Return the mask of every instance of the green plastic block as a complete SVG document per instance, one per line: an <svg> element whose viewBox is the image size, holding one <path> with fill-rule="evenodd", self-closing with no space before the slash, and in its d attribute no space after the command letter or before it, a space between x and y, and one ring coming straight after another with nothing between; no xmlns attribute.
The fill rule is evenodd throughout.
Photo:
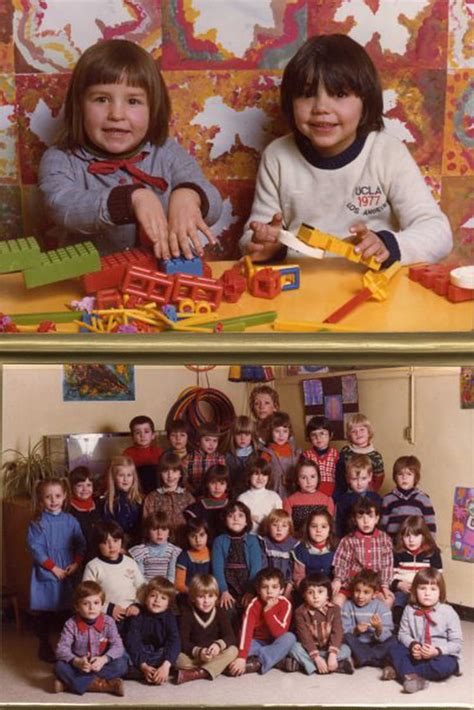
<svg viewBox="0 0 474 710"><path fill-rule="evenodd" d="M51 321L55 323L70 323L76 320L80 320L82 316L82 312L76 311L63 311L59 312L47 312L31 313L9 314L9 316L16 325L37 325L43 321Z"/></svg>
<svg viewBox="0 0 474 710"><path fill-rule="evenodd" d="M100 270L101 266L99 253L92 242L84 242L55 250L41 253L38 264L34 267L23 271L26 288L31 288L64 280Z"/></svg>
<svg viewBox="0 0 474 710"><path fill-rule="evenodd" d="M28 238L13 239L0 242L0 273L8 273L16 271L22 271L36 265L39 261L41 251L36 239L33 237L26 237Z"/></svg>

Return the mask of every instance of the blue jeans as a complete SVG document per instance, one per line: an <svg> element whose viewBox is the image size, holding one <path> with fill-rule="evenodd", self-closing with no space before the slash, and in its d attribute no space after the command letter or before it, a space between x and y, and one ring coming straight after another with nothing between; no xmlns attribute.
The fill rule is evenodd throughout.
<svg viewBox="0 0 474 710"><path fill-rule="evenodd" d="M410 673L414 673L428 680L433 680L437 681L445 679L456 673L459 667L458 660L455 656L444 654L440 655L428 660L417 660L413 659L408 648L398 641L390 650L389 654L393 665L400 679L403 680L404 676Z"/></svg>
<svg viewBox="0 0 474 710"><path fill-rule="evenodd" d="M349 646L356 665L360 666L366 666L383 667L385 664L385 660L391 648L396 642L395 638L392 636L382 642L363 642L356 635L349 633L344 634L344 642Z"/></svg>
<svg viewBox="0 0 474 710"><path fill-rule="evenodd" d="M308 653L304 648L300 642L296 642L290 652L290 655L294 658L301 664L308 675L318 671L314 662ZM346 659L350 657L350 648L345 644L341 644L337 657L338 662ZM319 649L319 655L324 659L326 659L328 655L328 651L326 650Z"/></svg>
<svg viewBox="0 0 474 710"><path fill-rule="evenodd" d="M82 695L87 691L94 678L98 677L106 679L121 677L126 674L128 662L126 657L122 656L105 664L101 670L97 672L86 673L75 667L71 663L63 661L57 661L54 668L55 675L60 680L74 693Z"/></svg>
<svg viewBox="0 0 474 710"><path fill-rule="evenodd" d="M248 656L256 656L260 661L262 674L266 673L288 654L290 650L297 640L295 636L292 632L287 632L271 642L252 639Z"/></svg>
<svg viewBox="0 0 474 710"><path fill-rule="evenodd" d="M409 594L405 592L401 591L396 591L394 596L395 596L393 607L400 607L404 608L407 604L409 599Z"/></svg>

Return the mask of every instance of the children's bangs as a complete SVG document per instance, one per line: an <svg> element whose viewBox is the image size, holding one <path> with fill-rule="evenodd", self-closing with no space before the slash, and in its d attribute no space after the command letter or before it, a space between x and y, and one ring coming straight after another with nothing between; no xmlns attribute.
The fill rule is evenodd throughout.
<svg viewBox="0 0 474 710"><path fill-rule="evenodd" d="M125 83L127 86L141 88L148 92L149 88L143 68L132 64L127 64L126 62L118 63L99 62L89 67L89 71L84 80L85 88L95 84L116 84Z"/></svg>
<svg viewBox="0 0 474 710"><path fill-rule="evenodd" d="M342 64L335 66L323 63L317 67L311 66L301 72L295 83L294 97L311 97L317 95L320 82L322 82L327 93L332 96L342 92L359 96L361 95L361 91L357 81L350 81L354 70Z"/></svg>

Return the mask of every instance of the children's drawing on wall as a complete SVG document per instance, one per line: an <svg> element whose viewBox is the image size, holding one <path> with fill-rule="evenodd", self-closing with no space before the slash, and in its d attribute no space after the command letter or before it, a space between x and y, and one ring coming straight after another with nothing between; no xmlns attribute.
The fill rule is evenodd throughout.
<svg viewBox="0 0 474 710"><path fill-rule="evenodd" d="M122 364L116 365L94 364L90 365L80 364L69 364L63 366L63 402L78 401L135 401L135 385L134 366Z"/></svg>
<svg viewBox="0 0 474 710"><path fill-rule="evenodd" d="M474 409L474 367L470 366L461 367L460 386L461 384L461 409Z"/></svg>
<svg viewBox="0 0 474 710"><path fill-rule="evenodd" d="M462 487L456 487L454 498L451 541L452 559L469 562L474 562L474 488Z"/></svg>
<svg viewBox="0 0 474 710"><path fill-rule="evenodd" d="M302 381L306 420L315 415L322 415L330 421L334 430L334 438L340 440L344 438L344 416L359 411L358 398L357 376L353 374L340 376L317 379L310 379Z"/></svg>

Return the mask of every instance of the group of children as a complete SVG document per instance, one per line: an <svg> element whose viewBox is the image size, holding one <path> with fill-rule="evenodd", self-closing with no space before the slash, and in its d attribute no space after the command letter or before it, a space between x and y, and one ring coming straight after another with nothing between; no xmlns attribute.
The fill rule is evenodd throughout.
<svg viewBox="0 0 474 710"><path fill-rule="evenodd" d="M130 422L134 445L112 460L105 482L99 482L100 497L94 497L94 480L86 467L75 468L66 479L46 479L38 484L36 515L29 528L28 542L33 558L30 607L38 613L39 657L55 664L55 691L123 693L123 677L161 685L174 672L177 684L200 678L212 679L222 672L235 676L254 671L264 673L274 667L287 671L354 673L354 667L369 665L383 668L382 679L399 679L407 693L422 689L429 679L441 679L458 672L462 638L459 617L446 601L440 553L435 541L435 514L429 496L419 488L420 463L415 456L401 456L393 466L394 489L381 500L379 492L384 476L383 458L372 446L373 429L364 414L350 415L347 425L348 444L339 452L331 446L331 425L322 417L311 417L306 430L312 447L302 453L295 447L288 415L279 411L278 394L265 384L253 389L250 402L254 418L237 416L225 446L214 426L201 427L194 438L184 422L173 422L168 432L170 447L164 451L154 444L154 423L147 417L136 417ZM74 608L74 616L65 622L55 654L49 642L50 630ZM156 485L143 497L142 487L152 487L154 471Z"/></svg>

